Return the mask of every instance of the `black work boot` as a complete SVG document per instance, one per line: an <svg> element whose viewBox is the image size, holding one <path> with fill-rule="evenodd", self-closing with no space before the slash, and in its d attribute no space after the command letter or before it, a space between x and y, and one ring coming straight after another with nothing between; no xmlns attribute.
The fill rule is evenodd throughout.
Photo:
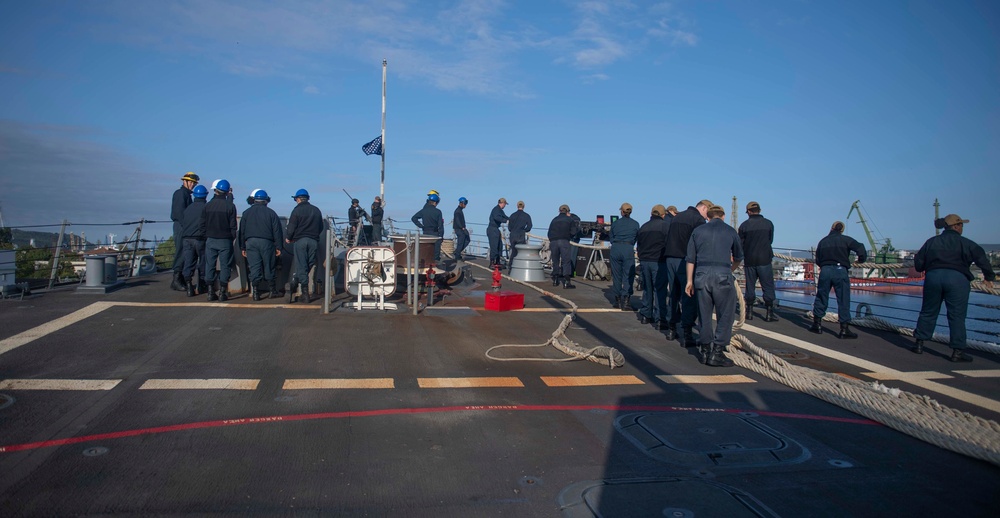
<svg viewBox="0 0 1000 518"><path fill-rule="evenodd" d="M552 278L552 286L559 286L560 284L560 280L559 276L555 276L555 274Z"/></svg>
<svg viewBox="0 0 1000 518"><path fill-rule="evenodd" d="M289 282L289 298L288 303L292 303L296 302L296 291L298 288L298 283L293 280Z"/></svg>
<svg viewBox="0 0 1000 518"><path fill-rule="evenodd" d="M208 292L208 288L207 284L203 279L199 279L198 284L198 293L203 295L207 293Z"/></svg>
<svg viewBox="0 0 1000 518"><path fill-rule="evenodd" d="M631 297L623 297L621 308L622 311L634 311L632 306L631 305Z"/></svg>
<svg viewBox="0 0 1000 518"><path fill-rule="evenodd" d="M254 287L251 287L252 296L252 300L255 301L260 301L261 299L260 293L258 287L256 286L252 286Z"/></svg>
<svg viewBox="0 0 1000 518"><path fill-rule="evenodd" d="M955 362L973 362L973 357L967 354L961 349L957 348L953 348L953 353L949 359L950 361Z"/></svg>
<svg viewBox="0 0 1000 518"><path fill-rule="evenodd" d="M572 284L571 280L568 276L564 281L563 284L563 288L566 289L574 289L577 287L576 286Z"/></svg>
<svg viewBox="0 0 1000 518"><path fill-rule="evenodd" d="M840 322L840 330L837 336L840 339L854 339L859 338L857 334L849 330L849 323Z"/></svg>
<svg viewBox="0 0 1000 518"><path fill-rule="evenodd" d="M310 283L306 282L301 284L302 293L301 295L300 302L307 304L311 303L310 287Z"/></svg>
<svg viewBox="0 0 1000 518"><path fill-rule="evenodd" d="M194 284L191 280L187 280L185 283L187 297L194 297L195 295L195 288Z"/></svg>
<svg viewBox="0 0 1000 518"><path fill-rule="evenodd" d="M712 344L710 349L709 356L705 363L710 366L719 367L731 367L735 365L733 361L724 355L724 345Z"/></svg>
<svg viewBox="0 0 1000 518"><path fill-rule="evenodd" d="M669 321L666 325L666 340L670 341L678 339L678 335L676 331L675 326L669 324Z"/></svg>
<svg viewBox="0 0 1000 518"><path fill-rule="evenodd" d="M614 298L613 307L620 308L621 304L621 297L619 296L615 296Z"/></svg>
<svg viewBox="0 0 1000 518"><path fill-rule="evenodd" d="M641 313L640 313L638 318L640 322L640 324L644 325L649 324L651 320L647 317Z"/></svg>
<svg viewBox="0 0 1000 518"><path fill-rule="evenodd" d="M813 323L809 330L814 333L821 334L822 332L821 322L823 317L813 316Z"/></svg>
<svg viewBox="0 0 1000 518"><path fill-rule="evenodd" d="M219 293L219 300L222 302L228 301L229 297L228 290L228 286L224 285L220 288Z"/></svg>
<svg viewBox="0 0 1000 518"><path fill-rule="evenodd" d="M751 303L746 305L745 314L745 320L748 321L752 321L754 316L753 314L752 307Z"/></svg>
<svg viewBox="0 0 1000 518"><path fill-rule="evenodd" d="M687 348L694 347L698 345L694 338L693 331L692 327L685 326L683 329L683 346Z"/></svg>
<svg viewBox="0 0 1000 518"><path fill-rule="evenodd" d="M174 272L173 275L172 281L170 286L172 290L181 291L185 291L185 285L182 272Z"/></svg>
<svg viewBox="0 0 1000 518"><path fill-rule="evenodd" d="M706 364L710 353L711 348L711 344L698 344L698 359L700 364Z"/></svg>
<svg viewBox="0 0 1000 518"><path fill-rule="evenodd" d="M764 318L764 322L775 322L779 320L774 313L773 303L770 305L766 305L766 314Z"/></svg>
<svg viewBox="0 0 1000 518"><path fill-rule="evenodd" d="M924 341L920 339L916 339L914 346L910 350L916 354L922 354L923 352L923 345Z"/></svg>
<svg viewBox="0 0 1000 518"><path fill-rule="evenodd" d="M218 294L214 286L218 283L213 283L213 286L209 287L208 290L208 301L211 301L210 302L219 300Z"/></svg>

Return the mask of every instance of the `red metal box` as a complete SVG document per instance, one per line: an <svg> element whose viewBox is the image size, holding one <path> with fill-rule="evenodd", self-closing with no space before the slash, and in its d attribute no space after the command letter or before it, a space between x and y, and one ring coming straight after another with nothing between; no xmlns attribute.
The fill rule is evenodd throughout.
<svg viewBox="0 0 1000 518"><path fill-rule="evenodd" d="M485 295L485 302L484 306L486 310L495 311L504 311L515 310L524 308L524 294L508 291L501 291L497 292L487 292Z"/></svg>

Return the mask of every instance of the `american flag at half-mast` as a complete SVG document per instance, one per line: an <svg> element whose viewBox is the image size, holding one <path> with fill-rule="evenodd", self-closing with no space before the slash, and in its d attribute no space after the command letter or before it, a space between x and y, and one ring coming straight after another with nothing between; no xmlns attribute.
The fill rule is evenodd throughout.
<svg viewBox="0 0 1000 518"><path fill-rule="evenodd" d="M382 139L381 135L361 147L363 151L366 155L376 154L377 155L383 155L382 143Z"/></svg>

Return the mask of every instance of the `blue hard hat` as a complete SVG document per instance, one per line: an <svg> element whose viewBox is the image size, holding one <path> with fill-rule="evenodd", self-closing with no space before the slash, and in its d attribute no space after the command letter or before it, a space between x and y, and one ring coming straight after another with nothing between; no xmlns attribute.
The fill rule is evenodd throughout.
<svg viewBox="0 0 1000 518"><path fill-rule="evenodd" d="M301 197L308 198L309 198L309 194L307 190L305 189L299 189L295 194L292 199Z"/></svg>
<svg viewBox="0 0 1000 518"><path fill-rule="evenodd" d="M428 200L430 201L439 202L440 200L440 198L438 194L432 194L428 196Z"/></svg>
<svg viewBox="0 0 1000 518"><path fill-rule="evenodd" d="M226 179L221 179L215 184L214 189L219 191L225 193L229 192L231 188L230 184Z"/></svg>
<svg viewBox="0 0 1000 518"><path fill-rule="evenodd" d="M269 197L267 193L262 189L257 189L254 193L254 199L257 200L269 200Z"/></svg>
<svg viewBox="0 0 1000 518"><path fill-rule="evenodd" d="M467 204L468 202L467 198L463 197L460 197L458 201L461 203Z"/></svg>
<svg viewBox="0 0 1000 518"><path fill-rule="evenodd" d="M206 198L208 194L208 189L203 185L198 185L192 190L194 198Z"/></svg>

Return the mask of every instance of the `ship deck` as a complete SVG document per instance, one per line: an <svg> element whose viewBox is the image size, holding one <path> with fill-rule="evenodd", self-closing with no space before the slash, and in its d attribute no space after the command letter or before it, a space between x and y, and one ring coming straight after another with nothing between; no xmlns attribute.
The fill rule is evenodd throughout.
<svg viewBox="0 0 1000 518"><path fill-rule="evenodd" d="M168 289L169 274L130 279L126 288L102 296L60 289L0 303L0 492L5 516L116 514L137 515L217 514L407 516L810 516L913 515L994 516L1000 505L1000 467L934 446L746 370L711 368L663 333L610 306L606 282L578 281L576 290L555 289L581 308L567 335L583 347L611 346L623 353L627 364L617 370L586 361L495 361L484 352L497 344L541 344L550 337L567 309L557 300L509 282L503 288L525 294L525 311L494 312L482 309L487 274L473 267L474 282L462 283L439 303L415 316L406 311L358 311L337 307L350 296L335 294L333 312L323 315L320 301L307 305L236 297L225 303L208 303ZM779 322L752 321L739 332L790 363L900 388L985 419L1000 420L1000 363L997 356L975 352L972 364L950 364L946 345L933 344L923 356L909 353L910 338L861 328L859 340L838 340L830 327L820 336L808 332L801 312L779 308ZM497 349L496 356L559 360L566 357L553 347Z"/></svg>

